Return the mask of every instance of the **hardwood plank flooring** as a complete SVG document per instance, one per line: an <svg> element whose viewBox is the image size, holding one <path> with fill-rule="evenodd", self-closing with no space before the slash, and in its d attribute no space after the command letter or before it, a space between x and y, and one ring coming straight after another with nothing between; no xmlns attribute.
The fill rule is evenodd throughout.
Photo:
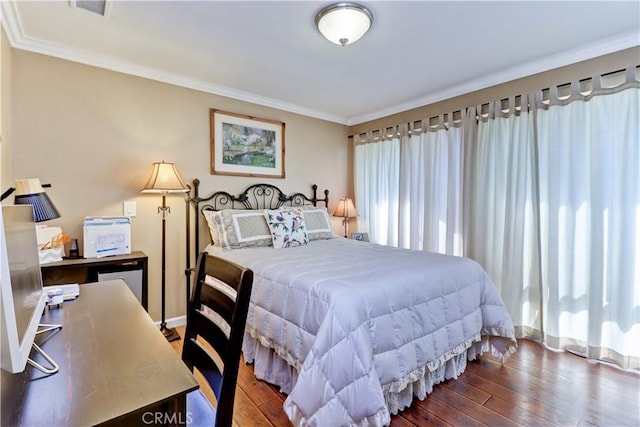
<svg viewBox="0 0 640 427"><path fill-rule="evenodd" d="M391 427L435 426L640 426L640 372L626 372L602 363L592 362L569 353L554 352L534 342L521 339L518 351L503 365L487 355L468 363L465 373L456 380L447 381L434 387L433 393L422 401L415 399L411 407L392 417ZM234 412L234 426L239 427L265 426L269 427L292 426L282 408L285 396L276 387L255 378L252 366L241 361ZM201 377L197 379L211 400L216 401ZM175 350L181 352L182 341L173 341ZM184 326L177 330L183 336Z"/></svg>

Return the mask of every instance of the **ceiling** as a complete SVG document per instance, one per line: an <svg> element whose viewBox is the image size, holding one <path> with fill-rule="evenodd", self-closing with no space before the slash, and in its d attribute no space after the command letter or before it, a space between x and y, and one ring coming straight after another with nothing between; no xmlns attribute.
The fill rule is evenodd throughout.
<svg viewBox="0 0 640 427"><path fill-rule="evenodd" d="M2 22L12 47L49 55L349 125L357 124L507 81L634 46L640 45L640 1L491 1L362 1L374 14L373 27L361 40L345 47L332 44L321 36L314 24L315 14L330 2L322 1L109 1L106 17L74 7L75 0L35 1L2 0Z"/></svg>

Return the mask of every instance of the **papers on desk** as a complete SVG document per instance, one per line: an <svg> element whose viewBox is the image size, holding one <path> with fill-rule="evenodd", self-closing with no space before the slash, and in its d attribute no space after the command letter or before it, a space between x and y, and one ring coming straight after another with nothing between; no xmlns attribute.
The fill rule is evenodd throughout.
<svg viewBox="0 0 640 427"><path fill-rule="evenodd" d="M47 295L47 303L53 305L58 304L62 302L75 299L79 296L79 284L65 284L63 285L55 285L47 286L43 289Z"/></svg>
<svg viewBox="0 0 640 427"><path fill-rule="evenodd" d="M131 254L131 229L130 218L116 216L104 217L85 217L83 229L84 245L84 254L85 258L97 258L114 255Z"/></svg>

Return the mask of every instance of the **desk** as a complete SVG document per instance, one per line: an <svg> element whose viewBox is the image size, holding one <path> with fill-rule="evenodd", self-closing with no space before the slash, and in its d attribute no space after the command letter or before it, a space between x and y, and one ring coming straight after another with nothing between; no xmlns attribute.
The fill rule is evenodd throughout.
<svg viewBox="0 0 640 427"><path fill-rule="evenodd" d="M62 284L95 282L99 281L100 273L123 272L132 270L141 272L141 283L128 283L145 309L148 309L148 259L146 253L139 251L135 251L130 254L112 256L100 258L87 258L67 259L41 265L42 279L45 286ZM115 279L120 277L112 277L109 279ZM126 272L123 276L126 280Z"/></svg>
<svg viewBox="0 0 640 427"><path fill-rule="evenodd" d="M37 337L36 341L59 365L61 371L49 377L28 365L24 373L12 374L2 371L1 388L2 426L78 426L102 424L117 425L149 425L156 413L169 414L165 421L186 422L186 394L198 388L198 382L181 360L180 356L166 340L130 290L122 280L85 284L80 287L80 295L76 300L66 302L59 308L47 308L41 322L63 324L63 330L48 332ZM35 360L44 363L38 354Z"/></svg>

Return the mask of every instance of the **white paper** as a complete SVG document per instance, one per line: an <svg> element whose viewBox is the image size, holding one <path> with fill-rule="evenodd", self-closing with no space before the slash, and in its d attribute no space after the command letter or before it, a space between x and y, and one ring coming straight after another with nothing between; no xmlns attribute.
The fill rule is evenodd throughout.
<svg viewBox="0 0 640 427"><path fill-rule="evenodd" d="M103 257L112 255L131 254L131 234L130 219L127 217L85 217L84 226L84 258Z"/></svg>

